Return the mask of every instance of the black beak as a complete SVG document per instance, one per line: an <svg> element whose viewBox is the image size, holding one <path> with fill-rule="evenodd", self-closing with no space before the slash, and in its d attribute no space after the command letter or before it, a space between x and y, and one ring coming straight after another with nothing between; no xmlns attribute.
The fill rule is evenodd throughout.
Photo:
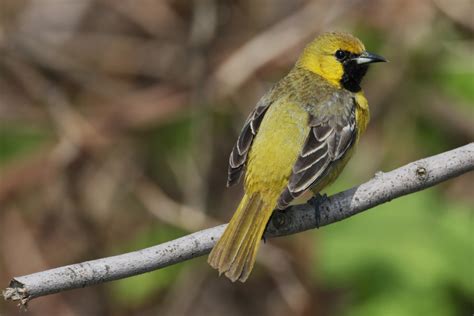
<svg viewBox="0 0 474 316"><path fill-rule="evenodd" d="M364 64L380 62L387 62L387 60L383 57L379 55L365 51L365 52L354 58L354 59L357 63L358 64Z"/></svg>

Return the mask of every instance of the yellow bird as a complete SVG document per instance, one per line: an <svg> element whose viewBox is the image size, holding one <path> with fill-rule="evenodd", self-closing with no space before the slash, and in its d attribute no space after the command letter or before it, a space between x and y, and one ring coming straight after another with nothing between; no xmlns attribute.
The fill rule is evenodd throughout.
<svg viewBox="0 0 474 316"><path fill-rule="evenodd" d="M369 120L368 103L360 87L361 80L366 73L370 63L386 61L383 57L367 52L362 42L350 34L333 32L323 34L307 45L293 69L262 97L246 121L229 158L228 186L236 184L245 171L244 189L245 194L224 233L211 252L208 259L209 264L233 281L246 281L253 268L264 231L274 209L285 209L293 199L310 189L316 194L336 179L348 161L360 136L365 130Z"/></svg>

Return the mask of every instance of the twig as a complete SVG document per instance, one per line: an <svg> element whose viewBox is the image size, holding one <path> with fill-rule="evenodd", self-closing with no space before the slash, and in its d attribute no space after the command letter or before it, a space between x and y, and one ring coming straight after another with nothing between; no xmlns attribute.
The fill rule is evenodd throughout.
<svg viewBox="0 0 474 316"><path fill-rule="evenodd" d="M434 156L416 161L387 173L378 172L374 178L363 184L343 192L331 196L320 205L320 218L318 223L313 207L307 204L293 206L283 212L276 212L270 221L266 233L266 238L293 234L320 226L324 226L344 219L398 197L424 189L462 174L474 170L474 142L462 147ZM11 281L10 286L2 292L5 299L19 301L22 306L26 305L28 301L34 298L70 289L79 288L132 276L158 269L197 257L208 253L222 233L226 225L221 225L188 235L172 241L141 250L119 255L66 266L15 278Z"/></svg>

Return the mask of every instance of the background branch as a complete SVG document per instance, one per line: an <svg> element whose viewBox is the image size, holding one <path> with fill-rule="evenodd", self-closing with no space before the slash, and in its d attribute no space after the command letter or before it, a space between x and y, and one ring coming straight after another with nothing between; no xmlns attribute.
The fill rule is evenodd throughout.
<svg viewBox="0 0 474 316"><path fill-rule="evenodd" d="M148 248L124 254L57 268L24 276L16 277L11 281L10 286L2 292L5 299L19 301L23 306L33 298L71 289L83 287L119 279L155 270L203 255L209 252L223 231L226 225L221 225L185 236L181 238ZM474 142L462 147L434 156L416 161L387 173L378 172L374 178L363 184L330 197L321 204L319 226L324 226L344 219L398 197L430 187L441 182L468 172L474 170ZM274 237L292 234L317 227L317 222L313 208L308 203L291 207L283 212L276 212L271 219L266 232L266 237Z"/></svg>

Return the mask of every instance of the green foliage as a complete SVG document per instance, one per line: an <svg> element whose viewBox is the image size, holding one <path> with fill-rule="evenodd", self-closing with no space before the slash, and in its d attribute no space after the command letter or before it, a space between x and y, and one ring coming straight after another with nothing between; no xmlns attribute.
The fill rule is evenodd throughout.
<svg viewBox="0 0 474 316"><path fill-rule="evenodd" d="M441 130L436 122L428 118L421 116L417 116L419 117L414 118L413 130L410 130L411 134L413 138L416 143L418 150L423 151L422 156L426 156L445 151L450 147L446 148L450 141L449 137L442 128Z"/></svg>
<svg viewBox="0 0 474 316"><path fill-rule="evenodd" d="M381 48L385 42L385 38L384 33L378 31L372 28L371 26L363 24L358 24L355 28L354 34L358 34L359 38L363 39L363 43L367 50L371 52L375 52L379 54L382 54Z"/></svg>
<svg viewBox="0 0 474 316"><path fill-rule="evenodd" d="M450 56L445 59L438 69L435 78L435 82L439 87L441 89L448 94L461 99L467 103L472 111L474 107L474 66L472 62L472 52L467 52L458 56L447 55Z"/></svg>
<svg viewBox="0 0 474 316"><path fill-rule="evenodd" d="M2 124L0 127L0 166L10 161L12 161L35 150L38 146L47 140L51 135L43 130L32 126L13 124Z"/></svg>
<svg viewBox="0 0 474 316"><path fill-rule="evenodd" d="M349 289L352 294L352 302L345 312L346 315L458 315L462 307L462 298L453 296L453 293L463 293L469 297L474 297L474 276L472 272L472 265L474 261L474 245L472 241L473 224L469 206L439 199L436 190L432 189L401 198L380 206L373 210L320 230L314 235L319 239L317 252L319 262L315 264L320 270L315 272L324 284L333 289L342 288Z"/></svg>
<svg viewBox="0 0 474 316"><path fill-rule="evenodd" d="M445 73L440 81L442 82L443 88L446 92L455 96L458 96L465 100L472 110L474 107L474 72L473 71L464 73L449 72Z"/></svg>
<svg viewBox="0 0 474 316"><path fill-rule="evenodd" d="M171 155L179 156L185 154L191 144L191 135L193 120L188 114L176 120L158 127L156 129L152 130L149 136L153 150L157 151L156 156L162 155L164 151L168 156Z"/></svg>

